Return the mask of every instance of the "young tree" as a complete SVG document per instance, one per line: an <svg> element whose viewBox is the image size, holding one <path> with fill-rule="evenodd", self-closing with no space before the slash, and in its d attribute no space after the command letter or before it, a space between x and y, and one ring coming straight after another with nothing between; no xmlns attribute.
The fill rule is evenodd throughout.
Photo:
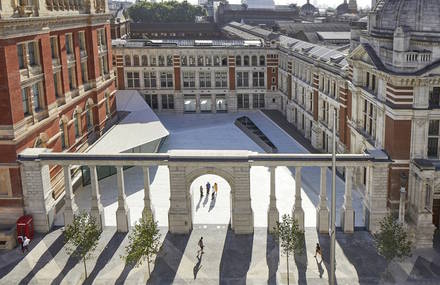
<svg viewBox="0 0 440 285"><path fill-rule="evenodd" d="M407 257L411 256L411 249L412 243L409 239L408 234L404 227L391 215L389 215L380 220L380 230L374 235L374 239L378 253L385 258L387 264L386 269L387 274L388 272L388 268L390 263L396 258L401 260Z"/></svg>
<svg viewBox="0 0 440 285"><path fill-rule="evenodd" d="M274 235L278 240L282 249L282 252L286 255L287 267L287 280L289 285L289 276L290 272L289 267L289 255L292 255L296 253L302 253L304 244L304 232L300 230L297 220L289 215L282 215L282 222L277 222L274 228Z"/></svg>
<svg viewBox="0 0 440 285"><path fill-rule="evenodd" d="M139 222L135 224L135 226L133 230L129 236L129 243L126 247L126 253L127 255L123 257L128 264L134 264L136 267L141 265L145 260L147 261L148 269L149 274L151 274L150 263L153 257L157 254L159 250L160 240L160 235L159 231L158 226L151 215L146 216L141 218Z"/></svg>
<svg viewBox="0 0 440 285"><path fill-rule="evenodd" d="M72 254L77 257L83 260L84 267L85 273L85 278L87 278L87 272L86 261L92 257L93 252L96 248L101 234L101 230L97 224L95 218L86 212L82 212L79 214L74 216L73 223L65 227L64 233L66 245L66 250L68 254Z"/></svg>

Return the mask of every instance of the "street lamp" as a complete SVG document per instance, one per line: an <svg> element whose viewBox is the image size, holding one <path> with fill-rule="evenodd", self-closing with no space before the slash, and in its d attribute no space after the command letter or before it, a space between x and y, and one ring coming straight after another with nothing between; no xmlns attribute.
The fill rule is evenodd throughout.
<svg viewBox="0 0 440 285"><path fill-rule="evenodd" d="M407 184L408 179L407 175L403 172L401 172L399 176L400 180L400 195L399 214L399 223L404 224L405 220L405 206L406 192L405 188Z"/></svg>
<svg viewBox="0 0 440 285"><path fill-rule="evenodd" d="M335 284L335 272L336 268L335 259L335 239L336 231L335 233L336 213L336 112L334 112L333 121L333 125L332 148L332 186L331 209L331 226L330 233L331 237L330 250L330 284L333 285Z"/></svg>

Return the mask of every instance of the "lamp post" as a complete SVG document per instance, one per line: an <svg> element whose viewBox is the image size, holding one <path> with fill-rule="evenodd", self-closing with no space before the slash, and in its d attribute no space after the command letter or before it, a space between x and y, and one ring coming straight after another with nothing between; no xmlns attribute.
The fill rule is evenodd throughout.
<svg viewBox="0 0 440 285"><path fill-rule="evenodd" d="M399 211L399 215L398 220L399 218L399 223L404 224L405 220L405 208L406 192L405 188L407 184L408 179L407 175L403 172L401 172L399 176L400 180L400 198Z"/></svg>
<svg viewBox="0 0 440 285"><path fill-rule="evenodd" d="M334 112L333 117L333 125L332 148L332 186L331 209L331 226L330 233L331 237L330 252L330 284L333 285L335 284L335 272L336 268L335 259L335 237L336 231L335 233L336 213L336 156L336 112Z"/></svg>

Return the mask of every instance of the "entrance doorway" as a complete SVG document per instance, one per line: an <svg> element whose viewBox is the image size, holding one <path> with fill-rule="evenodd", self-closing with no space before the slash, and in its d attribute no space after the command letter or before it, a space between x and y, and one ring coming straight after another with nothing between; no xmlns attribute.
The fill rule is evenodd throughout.
<svg viewBox="0 0 440 285"><path fill-rule="evenodd" d="M229 224L231 217L231 187L225 179L217 175L211 174L206 174L200 176L193 181L190 187L192 202L192 214L193 224ZM206 190L208 181L210 185L210 190L208 196ZM213 185L217 185L217 194L212 195L216 186ZM200 195L200 189L201 185L203 190L203 196Z"/></svg>

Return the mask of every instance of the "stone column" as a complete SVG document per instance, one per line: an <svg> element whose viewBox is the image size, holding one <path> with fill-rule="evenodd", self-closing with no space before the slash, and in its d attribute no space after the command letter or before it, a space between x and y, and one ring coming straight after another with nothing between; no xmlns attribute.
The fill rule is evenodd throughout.
<svg viewBox="0 0 440 285"><path fill-rule="evenodd" d="M127 232L129 231L130 221L130 212L126 202L126 198L125 191L124 181L123 166L116 166L117 172L118 195L118 208L116 212L117 231L120 232Z"/></svg>
<svg viewBox="0 0 440 285"><path fill-rule="evenodd" d="M188 188L186 184L186 174L185 167L174 165L169 165L170 193L170 207L168 213L168 221L169 231L174 234L187 234L191 232L192 226L192 218L191 199L191 195Z"/></svg>
<svg viewBox="0 0 440 285"><path fill-rule="evenodd" d="M353 176L353 167L346 167L345 170L345 187L344 202L342 207L341 216L341 225L344 232L345 233L353 233L354 231L354 211L352 205L352 188L353 182L352 184Z"/></svg>
<svg viewBox="0 0 440 285"><path fill-rule="evenodd" d="M327 205L326 182L326 177L327 167L321 167L320 193L319 198L319 204L317 208L317 224L318 232L320 233L324 233L328 234L329 230L329 209Z"/></svg>
<svg viewBox="0 0 440 285"><path fill-rule="evenodd" d="M65 201L64 212L64 222L65 226L70 225L73 223L74 217L78 209L78 208L75 202L72 186L71 175L71 171L70 173L71 166L69 165L67 166L63 166L64 177L65 185L65 198L64 196Z"/></svg>
<svg viewBox="0 0 440 285"><path fill-rule="evenodd" d="M151 204L150 195L150 182L149 171L149 167L143 167L144 183L144 208L142 214L142 215L144 218L150 215L153 217L153 221L154 219L154 215Z"/></svg>
<svg viewBox="0 0 440 285"><path fill-rule="evenodd" d="M233 203L232 216L231 218L235 234L249 234L253 233L253 213L251 205L250 186L250 166L244 166L240 167L233 167L234 185L230 185L235 189L230 192L234 195L233 199Z"/></svg>
<svg viewBox="0 0 440 285"><path fill-rule="evenodd" d="M295 200L292 215L298 222L300 230L304 230L304 211L302 207L301 188L301 167L296 167L295 170Z"/></svg>
<svg viewBox="0 0 440 285"><path fill-rule="evenodd" d="M276 196L275 189L276 191L275 182L275 175L276 167L272 166L270 168L269 166L270 174L270 200L268 212L268 231L272 233L274 228L279 220L279 212L277 208L276 201Z"/></svg>
<svg viewBox="0 0 440 285"><path fill-rule="evenodd" d="M99 185L97 171L97 167L95 166L89 166L90 171L91 185L91 213L90 211L91 216L95 218L96 220L97 225L99 225L101 230L103 230L105 223L104 212L103 207L100 200Z"/></svg>

